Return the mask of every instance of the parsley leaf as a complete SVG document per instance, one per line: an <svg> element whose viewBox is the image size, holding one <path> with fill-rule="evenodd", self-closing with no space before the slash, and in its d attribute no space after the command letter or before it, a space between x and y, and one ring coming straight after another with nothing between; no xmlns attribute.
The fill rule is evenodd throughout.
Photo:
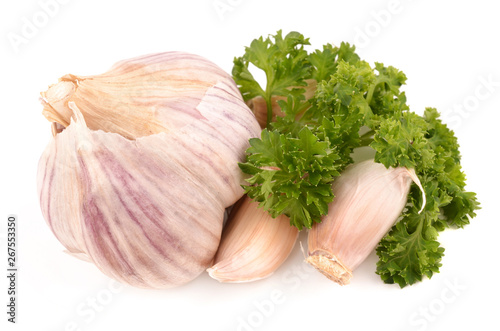
<svg viewBox="0 0 500 331"><path fill-rule="evenodd" d="M424 275L430 278L433 274L438 271L441 265L440 261L445 251L436 240L436 233L433 227L425 227L425 222L420 221L418 227L411 232L406 225L409 221L404 218L396 224L380 244L377 250L377 254L381 258L377 264L377 272L383 281L390 284L397 283L401 288L415 283L422 280Z"/></svg>
<svg viewBox="0 0 500 331"><path fill-rule="evenodd" d="M324 45L322 50L317 50L309 55L309 60L313 68L311 77L318 82L329 80L331 75L336 73L338 62L343 61L351 64L355 64L360 60L359 56L355 52L355 47L348 44L349 43L342 42L338 48L330 44Z"/></svg>
<svg viewBox="0 0 500 331"><path fill-rule="evenodd" d="M434 272L438 272L444 249L440 248L436 240L438 233L451 226L462 227L469 223L469 219L475 216L475 212L479 207L475 193L465 191L465 176L461 169L459 147L454 133L443 124L436 109L427 107L423 117L408 111L398 113L380 122L371 145L376 151L375 160L389 167L402 166L415 169L424 189L427 200L424 210L420 215L417 210L423 203L422 194L416 190L412 190L409 200L414 207L408 210L402 219L381 242L377 250L380 259L378 263L377 272L385 282L392 283L396 282L402 287L420 280L424 275L430 278Z"/></svg>
<svg viewBox="0 0 500 331"><path fill-rule="evenodd" d="M267 123L269 124L272 118L271 99L274 96L287 96L290 92L290 88L300 89L300 86L306 86L305 79L310 76L311 67L308 60L308 54L304 47L305 45L309 45L309 41L301 34L297 32L290 32L284 38L280 29L276 35L265 38L261 37L252 41L249 47L245 48L245 54L241 57L235 57L232 74L235 81L238 85L245 101L253 98L259 96L263 97L267 104L268 116ZM249 66L251 64L264 71L266 79L266 87L261 87L250 72Z"/></svg>
<svg viewBox="0 0 500 331"><path fill-rule="evenodd" d="M242 171L252 176L247 181L249 185L244 186L246 193L255 200L274 217L284 214L290 217L291 224L300 229L304 227L310 228L314 222L319 222L320 216L326 214L329 204L333 199L331 184L334 177L339 175L336 164L340 157L330 146L328 141L320 140L308 127L303 127L296 136L276 131L263 130L260 139L255 138L250 140L251 147L247 150L248 156L247 162L239 164Z"/></svg>

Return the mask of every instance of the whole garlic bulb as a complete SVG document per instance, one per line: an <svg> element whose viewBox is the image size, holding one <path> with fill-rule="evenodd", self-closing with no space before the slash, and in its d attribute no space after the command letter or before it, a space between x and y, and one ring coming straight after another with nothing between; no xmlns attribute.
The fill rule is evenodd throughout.
<svg viewBox="0 0 500 331"><path fill-rule="evenodd" d="M87 76L66 75L42 94L43 114L52 124L53 137L41 157L38 170L38 188L43 216L56 237L70 253L94 263L103 273L124 283L143 288L167 288L187 283L199 275L210 265L219 245L225 208L236 202L243 194L243 176L237 164L243 160L249 138L259 136L260 127L251 111L245 104L232 78L213 63L199 56L180 52L168 52L139 57L119 62L103 75Z"/></svg>

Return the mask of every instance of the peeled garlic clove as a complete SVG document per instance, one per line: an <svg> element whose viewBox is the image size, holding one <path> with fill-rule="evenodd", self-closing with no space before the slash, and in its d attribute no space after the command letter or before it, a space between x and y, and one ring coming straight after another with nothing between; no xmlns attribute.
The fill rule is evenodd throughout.
<svg viewBox="0 0 500 331"><path fill-rule="evenodd" d="M235 206L231 212L227 223L223 231L221 242L212 267L207 270L211 277L222 282L249 282L269 277L286 260L294 246L298 236L298 229L291 226L287 217L282 215L274 219L246 195Z"/></svg>
<svg viewBox="0 0 500 331"><path fill-rule="evenodd" d="M332 188L335 196L334 201L330 203L327 215L323 217L322 222L314 224L308 235L308 257L306 261L312 265L330 279L342 285L348 284L352 276L352 272L366 259L397 220L405 207L412 180L416 181L420 185L414 171L403 167L386 169L384 165L370 160L348 166L341 176L335 180Z"/></svg>
<svg viewBox="0 0 500 331"><path fill-rule="evenodd" d="M206 60L187 54L163 53L122 62L101 76L83 79L68 75L42 95L45 115L56 124L52 125L53 137L40 159L38 173L38 187L42 212L50 228L71 255L93 262L104 273L124 283L143 288L166 288L185 284L199 275L210 265L219 245L225 209L235 203L243 194L243 176L237 164L244 160L249 138L258 136L260 129L252 113L245 105L231 77ZM68 88L67 78L75 88Z"/></svg>

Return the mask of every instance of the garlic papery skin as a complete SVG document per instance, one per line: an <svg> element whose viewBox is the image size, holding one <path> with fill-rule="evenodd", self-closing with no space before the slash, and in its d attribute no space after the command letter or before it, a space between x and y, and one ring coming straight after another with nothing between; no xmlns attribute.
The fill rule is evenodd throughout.
<svg viewBox="0 0 500 331"><path fill-rule="evenodd" d="M101 75L83 76L68 74L60 78L58 83L51 85L47 91L40 93L44 108L42 113L49 121L58 123L65 127L69 124L73 112L68 106L68 102L74 102L83 114L89 129L117 133L129 139L177 129L201 119L212 120L219 117L226 117L232 113L220 107L216 112L204 112L199 106L203 99L211 95L228 99L241 99L239 90L230 76L212 62L200 56L181 52L167 52L141 56L116 63L111 69Z"/></svg>
<svg viewBox="0 0 500 331"><path fill-rule="evenodd" d="M252 200L248 196L244 196L234 207L231 212L227 223L224 228L220 245L212 267L207 270L211 277L221 282L238 283L256 281L270 276L280 267L290 254L297 240L298 234L297 228L291 226L288 217L281 215L274 219L264 210L258 207L258 203Z"/></svg>
<svg viewBox="0 0 500 331"><path fill-rule="evenodd" d="M45 115L52 121L52 137L39 162L37 181L42 213L49 227L69 253L93 263L105 274L123 283L142 288L167 288L182 285L194 279L210 266L219 245L225 210L243 196L241 184L245 181L237 162L244 162L248 139L259 136L260 128L250 109L246 106L231 77L211 62L194 55L175 52L145 56L120 62L106 74L87 77L68 75L42 95Z"/></svg>
<svg viewBox="0 0 500 331"><path fill-rule="evenodd" d="M329 206L328 213L322 219L321 223L314 224L308 235L308 256L306 261L317 269L330 279L342 285L348 284L352 276L352 272L372 253L380 241L398 219L406 205L411 184L413 179L420 186L414 170L402 167L394 168L387 168L383 165L372 160L367 160L347 167L343 173L333 182L332 189L335 197Z"/></svg>

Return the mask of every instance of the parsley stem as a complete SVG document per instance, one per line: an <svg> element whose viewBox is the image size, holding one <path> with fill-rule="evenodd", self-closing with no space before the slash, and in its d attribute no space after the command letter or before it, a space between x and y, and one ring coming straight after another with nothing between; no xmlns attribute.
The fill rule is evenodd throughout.
<svg viewBox="0 0 500 331"><path fill-rule="evenodd" d="M360 136L360 145L359 147L369 146L373 141L374 140L373 137L372 137L375 132L374 130L369 130L369 131Z"/></svg>
<svg viewBox="0 0 500 331"><path fill-rule="evenodd" d="M375 82L375 83L371 85L367 93L366 97L366 101L369 106L376 88L379 84L384 83L385 81L383 78L379 77Z"/></svg>
<svg viewBox="0 0 500 331"><path fill-rule="evenodd" d="M375 89L377 85L378 84L373 84L369 89L366 96L366 101L368 105L369 105L373 96Z"/></svg>
<svg viewBox="0 0 500 331"><path fill-rule="evenodd" d="M267 129L272 121L273 114L272 103L272 99L271 95L270 95L266 97L266 98L267 114L266 127Z"/></svg>

